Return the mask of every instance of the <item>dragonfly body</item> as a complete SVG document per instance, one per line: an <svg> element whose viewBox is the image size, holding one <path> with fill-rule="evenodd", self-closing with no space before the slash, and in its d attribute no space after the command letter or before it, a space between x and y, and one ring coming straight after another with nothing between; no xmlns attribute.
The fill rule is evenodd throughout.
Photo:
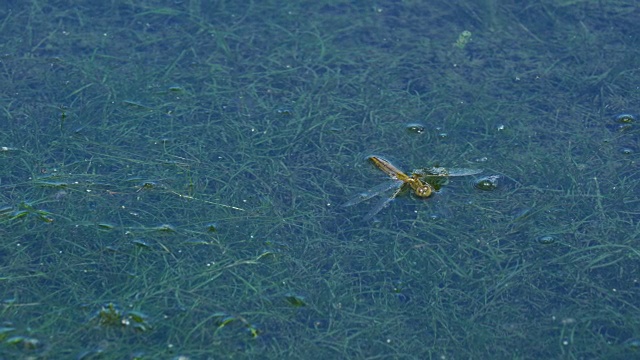
<svg viewBox="0 0 640 360"><path fill-rule="evenodd" d="M389 161L379 156L370 156L368 159L378 168L391 177L394 181L390 183L383 183L350 199L343 206L351 206L367 200L381 193L393 190L391 196L382 198L369 212L365 217L365 220L371 218L390 203L398 194L408 187L412 189L415 195L422 198L426 198L430 196L435 192L435 187L423 179L437 177L461 176L474 175L479 173L483 170L465 169L448 169L440 167L435 167L415 170L409 175L400 170Z"/></svg>
<svg viewBox="0 0 640 360"><path fill-rule="evenodd" d="M369 159L374 165L394 179L401 180L404 184L408 184L413 189L415 194L420 197L429 197L434 191L433 187L429 184L421 180L419 174L413 173L410 177L401 171L386 159L376 156L370 156Z"/></svg>

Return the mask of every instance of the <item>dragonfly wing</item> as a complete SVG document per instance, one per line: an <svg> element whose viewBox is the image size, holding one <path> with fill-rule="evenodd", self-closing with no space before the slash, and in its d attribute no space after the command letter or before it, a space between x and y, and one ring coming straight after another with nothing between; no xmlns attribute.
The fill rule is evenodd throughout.
<svg viewBox="0 0 640 360"><path fill-rule="evenodd" d="M373 188L366 191L358 194L352 198L342 205L344 207L355 205L359 203L367 200L381 193L389 190L394 188L398 188L398 189L402 186L403 182L401 181L394 181L390 182L386 182L378 185Z"/></svg>
<svg viewBox="0 0 640 360"><path fill-rule="evenodd" d="M364 221L368 221L372 218L389 204L398 194L402 189L402 187L399 187L399 188L395 190L393 194L390 196L386 196L381 199L376 204L367 214L363 219Z"/></svg>
<svg viewBox="0 0 640 360"><path fill-rule="evenodd" d="M449 176L469 176L478 174L483 172L483 170L481 169L460 168L451 168L453 169L449 169Z"/></svg>
<svg viewBox="0 0 640 360"><path fill-rule="evenodd" d="M458 176L469 176L478 174L484 171L481 169L457 168L430 167L432 168L425 168L415 172L422 176L436 176L449 177L449 176L453 177Z"/></svg>

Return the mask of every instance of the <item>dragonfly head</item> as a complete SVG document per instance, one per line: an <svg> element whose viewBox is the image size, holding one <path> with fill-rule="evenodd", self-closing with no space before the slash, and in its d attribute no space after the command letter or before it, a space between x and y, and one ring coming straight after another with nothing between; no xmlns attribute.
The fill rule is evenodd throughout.
<svg viewBox="0 0 640 360"><path fill-rule="evenodd" d="M425 198L430 196L431 195L433 191L431 186L427 184L423 184L425 185L419 187L415 189L415 193L417 196Z"/></svg>

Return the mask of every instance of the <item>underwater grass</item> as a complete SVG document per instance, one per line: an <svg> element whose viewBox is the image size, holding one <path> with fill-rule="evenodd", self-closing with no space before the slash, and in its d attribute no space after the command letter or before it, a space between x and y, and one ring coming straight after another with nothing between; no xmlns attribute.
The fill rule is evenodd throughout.
<svg viewBox="0 0 640 360"><path fill-rule="evenodd" d="M7 125L0 134L0 205L2 316L0 355L8 357L241 357L393 358L574 358L605 354L615 359L628 355L638 334L635 268L638 260L636 129L610 131L612 114L634 110L634 23L625 2L598 4L590 2L511 4L465 4L382 3L373 8L350 3L274 4L262 2L239 7L227 2L156 5L152 3L108 3L74 10L35 1L4 14L0 85L0 114ZM483 175L499 175L496 191L474 189L473 180L454 179L432 198L421 201L410 196L397 198L370 223L361 222L368 205L339 208L350 196L389 179L363 161L371 153L387 156L404 170L428 166L483 168ZM472 31L471 43L453 45L464 30ZM407 131L408 123L423 124L421 133ZM24 38L13 37L22 27L27 24Z"/></svg>

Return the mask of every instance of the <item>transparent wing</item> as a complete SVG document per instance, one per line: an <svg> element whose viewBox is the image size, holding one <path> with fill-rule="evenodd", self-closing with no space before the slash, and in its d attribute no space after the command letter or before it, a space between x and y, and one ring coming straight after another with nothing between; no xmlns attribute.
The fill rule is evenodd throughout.
<svg viewBox="0 0 640 360"><path fill-rule="evenodd" d="M367 213L363 219L364 221L368 221L372 218L389 204L398 194L402 189L402 185L395 190L391 196L385 196L379 200L371 210Z"/></svg>
<svg viewBox="0 0 640 360"><path fill-rule="evenodd" d="M369 199L381 193L388 191L392 189L400 189L404 182L402 181L393 181L391 182L386 182L378 185L366 191L360 193L355 196L341 206L345 207L351 206L360 203Z"/></svg>
<svg viewBox="0 0 640 360"><path fill-rule="evenodd" d="M416 171L415 173L424 176L441 176L446 177L465 176L469 176L478 174L483 172L483 169L458 168L430 167L432 168L424 168Z"/></svg>

